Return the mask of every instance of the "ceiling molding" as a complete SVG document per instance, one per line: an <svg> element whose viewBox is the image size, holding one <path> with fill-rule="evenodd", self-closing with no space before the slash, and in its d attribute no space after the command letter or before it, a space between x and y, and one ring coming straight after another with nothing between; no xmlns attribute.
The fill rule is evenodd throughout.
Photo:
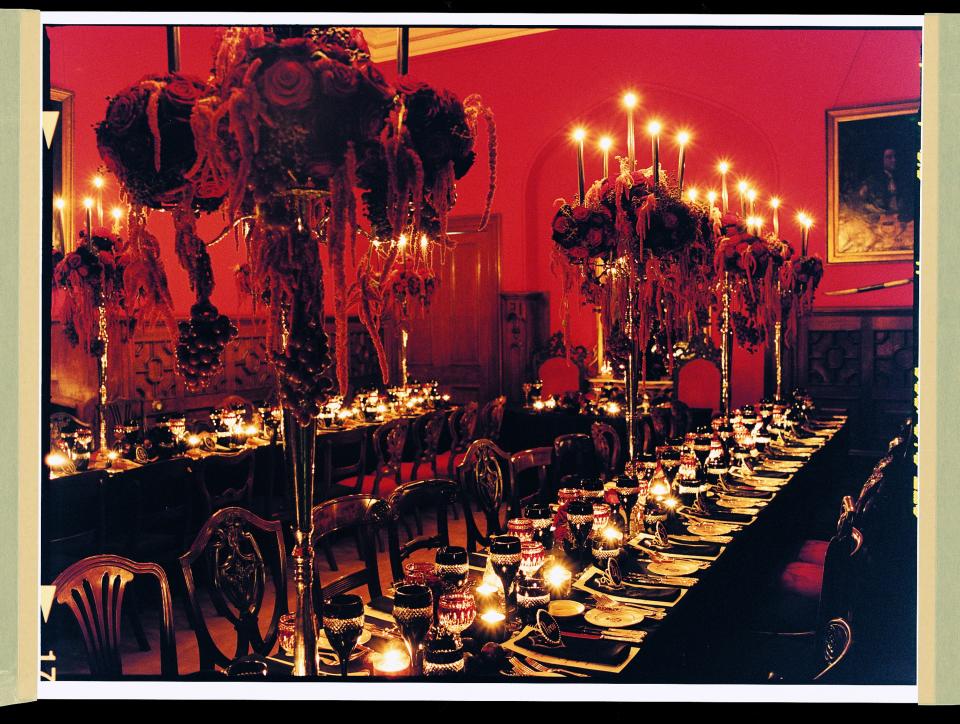
<svg viewBox="0 0 960 724"><path fill-rule="evenodd" d="M539 33L547 32L553 28L471 27L455 28L426 27L410 27L410 56L420 55ZM395 60L397 51L397 28L392 27L361 28L370 48L372 60L376 62Z"/></svg>

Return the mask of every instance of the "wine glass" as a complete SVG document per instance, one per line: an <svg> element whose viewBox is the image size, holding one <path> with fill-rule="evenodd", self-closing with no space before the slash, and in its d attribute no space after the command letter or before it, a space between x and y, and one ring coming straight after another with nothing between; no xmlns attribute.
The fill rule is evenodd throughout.
<svg viewBox="0 0 960 724"><path fill-rule="evenodd" d="M468 555L465 548L458 546L446 546L438 549L435 558L435 573L441 583L441 587L444 592L450 592L458 589L465 585L469 577Z"/></svg>
<svg viewBox="0 0 960 724"><path fill-rule="evenodd" d="M293 657L295 642L295 614L291 613L281 615L278 625L278 642L283 651L289 656Z"/></svg>
<svg viewBox="0 0 960 724"><path fill-rule="evenodd" d="M533 521L528 518L512 518L507 521L507 530L508 534L517 536L522 542L533 540Z"/></svg>
<svg viewBox="0 0 960 724"><path fill-rule="evenodd" d="M567 510L567 532L568 540L578 557L582 559L582 554L586 543L592 531L593 523L593 504L583 500L577 500L569 503Z"/></svg>
<svg viewBox="0 0 960 724"><path fill-rule="evenodd" d="M525 578L532 578L543 565L546 559L546 550L543 544L537 541L521 541L521 557L520 570Z"/></svg>
<svg viewBox="0 0 960 724"><path fill-rule="evenodd" d="M516 536L508 535L493 536L489 549L489 561L494 572L500 580L503 586L505 607L509 607L510 595L512 584L519 569L522 558L521 540Z"/></svg>
<svg viewBox="0 0 960 724"><path fill-rule="evenodd" d="M533 541L541 542L546 549L550 549L553 543L550 529L553 523L554 515L550 509L549 505L541 503L536 503L528 505L524 511L525 516L533 521Z"/></svg>
<svg viewBox="0 0 960 724"><path fill-rule="evenodd" d="M530 394L533 387L532 383L527 382L522 384L522 388L524 396L524 407L529 407L531 404Z"/></svg>
<svg viewBox="0 0 960 724"><path fill-rule="evenodd" d="M472 625L476 617L477 610L475 597L471 591L457 591L444 594L440 597L438 607L438 622L441 627L452 634L458 641L461 633Z"/></svg>
<svg viewBox="0 0 960 724"><path fill-rule="evenodd" d="M546 608L550 600L550 595L542 580L538 578L525 578L517 584L517 601L518 613L521 623L525 626L535 625L537 610Z"/></svg>
<svg viewBox="0 0 960 724"><path fill-rule="evenodd" d="M668 485L672 487L681 463L681 454L679 450L670 447L662 451L660 458L661 467L666 478Z"/></svg>
<svg viewBox="0 0 960 724"><path fill-rule="evenodd" d="M350 655L356 646L363 629L364 617L364 606L361 598L353 594L339 594L324 602L322 620L324 632L331 646L337 654L339 660L341 676L346 678Z"/></svg>
<svg viewBox="0 0 960 724"><path fill-rule="evenodd" d="M433 597L430 589L426 584L413 583L404 583L396 587L394 597L393 616L397 623L411 658L414 676L422 673L423 645L433 620Z"/></svg>
<svg viewBox="0 0 960 724"><path fill-rule="evenodd" d="M441 633L430 640L426 648L423 673L428 677L449 675L463 672L465 668L465 660L462 640L457 636Z"/></svg>

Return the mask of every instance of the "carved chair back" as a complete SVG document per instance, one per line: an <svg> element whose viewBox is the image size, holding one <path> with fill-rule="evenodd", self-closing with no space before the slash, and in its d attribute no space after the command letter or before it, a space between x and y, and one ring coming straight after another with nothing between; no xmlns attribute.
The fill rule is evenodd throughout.
<svg viewBox="0 0 960 724"><path fill-rule="evenodd" d="M553 447L538 447L516 452L510 458L511 480L510 486L511 498L510 512L512 516L516 517L521 515L523 507L534 501L546 502L549 496L550 486L550 476L553 453ZM537 475L537 486L531 491L523 484L524 473L529 470L535 470Z"/></svg>
<svg viewBox="0 0 960 724"><path fill-rule="evenodd" d="M325 598L366 586L371 600L382 595L374 538L375 534L387 519L388 511L387 504L379 498L366 494L352 494L331 499L312 507L313 533L311 542L315 550L319 550L326 538L338 533L353 533L359 536L361 558L365 564L363 569L340 577L324 586L321 594ZM319 590L319 571L316 567L318 578L317 590Z"/></svg>
<svg viewBox="0 0 960 724"><path fill-rule="evenodd" d="M583 433L571 433L558 436L554 439L552 461L554 480L559 481L563 476L572 475L582 478L590 478L598 476L601 470L601 461L590 435Z"/></svg>
<svg viewBox="0 0 960 724"><path fill-rule="evenodd" d="M365 477L367 464L368 444L370 433L366 425L354 428L338 431L332 434L319 436L317 443L321 449L317 459L323 461L325 482L322 494L324 498L329 496L335 483L355 478L353 485L348 482L343 485L355 493L361 492Z"/></svg>
<svg viewBox="0 0 960 724"><path fill-rule="evenodd" d="M483 437L498 443L502 426L506 403L506 396L501 395L485 404L481 410L478 417L478 437Z"/></svg>
<svg viewBox="0 0 960 724"><path fill-rule="evenodd" d="M81 629L91 675L96 678L115 678L123 675L120 651L120 627L122 607L127 585L133 581L135 576L152 576L158 580L160 597L160 656L161 674L164 678L177 676L177 657L170 587L162 567L153 563L140 563L115 555L96 555L77 561L57 576L54 581L56 601L69 607Z"/></svg>
<svg viewBox="0 0 960 724"><path fill-rule="evenodd" d="M243 507L250 507L252 499L255 463L254 450L248 449L238 453L210 455L202 460L201 490L206 516L220 508L232 505L239 505Z"/></svg>
<svg viewBox="0 0 960 724"><path fill-rule="evenodd" d="M416 480L420 465L430 465L434 476L439 476L437 465L437 455L444 426L447 420L447 413L441 410L424 413L413 422L413 429L417 446L417 450L411 472L411 479Z"/></svg>
<svg viewBox="0 0 960 724"><path fill-rule="evenodd" d="M378 495L381 482L385 477L392 476L398 486L401 482L401 464L410 424L409 420L402 418L398 418L384 423L373 432L373 446L376 458L376 465L374 481L372 491L374 496Z"/></svg>
<svg viewBox="0 0 960 724"><path fill-rule="evenodd" d="M620 453L621 443L619 434L611 425L601 422L594 422L591 427L591 434L596 452L599 459L603 473L608 477L613 475L617 472L620 460Z"/></svg>
<svg viewBox="0 0 960 724"><path fill-rule="evenodd" d="M393 580L398 581L403 579L403 563L410 555L419 550L433 549L449 545L448 512L456 502L458 489L456 483L448 479L437 478L412 481L398 486L387 499L388 514L387 523L389 556ZM436 513L436 533L431 535L422 534L401 543L399 529L403 516L411 512L423 510L429 503L434 506Z"/></svg>
<svg viewBox="0 0 960 724"><path fill-rule="evenodd" d="M179 558L187 593L189 619L197 637L201 671L225 666L235 659L252 651L263 656L270 654L277 640L279 619L288 609L287 597L286 552L281 523L277 521L268 521L243 508L229 507L217 511L205 523L188 551ZM202 584L216 612L233 626L237 636L235 651L231 654L225 653L211 635L204 616L198 579ZM272 614L263 633L260 617L267 597L268 585L272 591Z"/></svg>
<svg viewBox="0 0 960 724"><path fill-rule="evenodd" d="M457 476L460 487L467 531L467 549L475 552L479 546L488 547L491 535L504 533L505 525L500 513L505 501L509 499L510 465L510 456L491 441L481 438L470 445L457 469ZM472 510L474 505L483 518L483 531L474 517Z"/></svg>

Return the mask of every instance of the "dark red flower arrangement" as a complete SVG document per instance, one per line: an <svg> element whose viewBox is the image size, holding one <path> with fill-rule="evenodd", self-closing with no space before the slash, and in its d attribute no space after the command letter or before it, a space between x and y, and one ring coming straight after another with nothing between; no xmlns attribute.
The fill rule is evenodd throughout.
<svg viewBox="0 0 960 724"><path fill-rule="evenodd" d="M422 272L400 268L393 271L388 278L386 287L387 293L386 306L398 320L405 322L411 318L421 317L427 310L438 285L436 277L430 271Z"/></svg>
<svg viewBox="0 0 960 724"><path fill-rule="evenodd" d="M788 346L792 346L799 328L799 318L810 312L813 306L815 292L821 281L824 273L823 260L817 255L792 258L783 265L780 273L782 296L782 311L787 320L785 336Z"/></svg>
<svg viewBox="0 0 960 724"><path fill-rule="evenodd" d="M99 308L102 304L107 312L107 320L114 325L126 323L127 315L124 305L123 274L123 240L103 227L94 229L89 240L82 231L76 250L67 253L56 265L53 272L54 284L66 292L65 319L65 329L69 340L75 345L82 345L84 350L94 356L99 356L102 351L99 341Z"/></svg>
<svg viewBox="0 0 960 724"><path fill-rule="evenodd" d="M717 296L722 295L725 273L730 283L735 337L740 345L753 352L772 332L774 323L780 319L782 313L781 298L777 286L784 264L793 257L793 249L789 243L770 234L760 237L748 231L732 213L722 217L721 225L724 235L717 244L715 262L717 277Z"/></svg>
<svg viewBox="0 0 960 724"><path fill-rule="evenodd" d="M611 213L606 207L602 206L595 211L581 205L575 206L564 204L558 209L552 224L552 238L571 263L577 264L589 259L605 256L616 251L617 238Z"/></svg>

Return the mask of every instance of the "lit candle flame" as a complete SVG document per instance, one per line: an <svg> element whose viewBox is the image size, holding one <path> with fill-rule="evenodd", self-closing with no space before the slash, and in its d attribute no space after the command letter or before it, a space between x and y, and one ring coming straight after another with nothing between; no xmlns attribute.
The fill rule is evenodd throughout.
<svg viewBox="0 0 960 724"><path fill-rule="evenodd" d="M662 129L662 125L659 121L653 120L648 123L647 128L648 133L652 136L659 135Z"/></svg>
<svg viewBox="0 0 960 724"><path fill-rule="evenodd" d="M737 186L738 190L741 194L745 194L748 189L748 185L746 181L740 181Z"/></svg>
<svg viewBox="0 0 960 724"><path fill-rule="evenodd" d="M429 243L429 239L426 234L422 234L420 240L421 248L425 251L427 250Z"/></svg>
<svg viewBox="0 0 960 724"><path fill-rule="evenodd" d="M571 572L562 565L556 564L543 573L544 581L551 587L556 588L563 585L571 579Z"/></svg>
<svg viewBox="0 0 960 724"><path fill-rule="evenodd" d="M721 161L717 167L719 173L724 174L728 172L730 168L730 164L726 161Z"/></svg>
<svg viewBox="0 0 960 724"><path fill-rule="evenodd" d="M574 140L580 142L584 140L586 136L586 131L582 127L578 127L578 128L574 130L573 135Z"/></svg>
<svg viewBox="0 0 960 724"><path fill-rule="evenodd" d="M698 195L698 191L694 188L690 188L687 193L688 198L692 202L696 202Z"/></svg>
<svg viewBox="0 0 960 724"><path fill-rule="evenodd" d="M707 193L707 198L712 207L717 198L717 194L715 191L711 191Z"/></svg>
<svg viewBox="0 0 960 724"><path fill-rule="evenodd" d="M602 151L608 151L612 146L612 139L608 136L603 136L599 141L599 146Z"/></svg>
<svg viewBox="0 0 960 724"><path fill-rule="evenodd" d="M685 131L680 131L677 136L677 140L678 144L682 146L687 144L690 140L690 136L689 132Z"/></svg>
<svg viewBox="0 0 960 724"><path fill-rule="evenodd" d="M56 198L54 203L55 207L59 210L63 210L65 206L65 202L63 198L61 197L57 197L59 198Z"/></svg>
<svg viewBox="0 0 960 724"><path fill-rule="evenodd" d="M772 197L770 200L770 204L771 208L776 209L779 207L780 203L780 199L776 197Z"/></svg>
<svg viewBox="0 0 960 724"><path fill-rule="evenodd" d="M401 250L405 248L408 242L406 235L400 234L398 241L398 246Z"/></svg>
<svg viewBox="0 0 960 724"><path fill-rule="evenodd" d="M750 202L754 202L756 200L757 194L756 190L755 190L751 188L747 192L747 197Z"/></svg>
<svg viewBox="0 0 960 724"><path fill-rule="evenodd" d="M113 218L118 221L122 218L122 210L118 207L114 207L111 212Z"/></svg>
<svg viewBox="0 0 960 724"><path fill-rule="evenodd" d="M98 189L98 190L103 188L105 182L102 176L96 175L93 179L93 183L94 187Z"/></svg>
<svg viewBox="0 0 960 724"><path fill-rule="evenodd" d="M83 200L83 206L88 210L92 209L94 202L93 198L89 197L85 197Z"/></svg>
<svg viewBox="0 0 960 724"><path fill-rule="evenodd" d="M637 95L632 92L627 92L623 97L623 103L625 107L629 109L633 109L638 103L639 99Z"/></svg>

